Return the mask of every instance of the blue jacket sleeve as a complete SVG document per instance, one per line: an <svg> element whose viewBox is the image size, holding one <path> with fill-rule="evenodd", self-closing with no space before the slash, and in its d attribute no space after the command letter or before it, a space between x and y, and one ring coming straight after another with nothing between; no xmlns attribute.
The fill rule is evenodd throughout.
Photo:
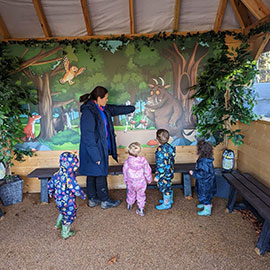
<svg viewBox="0 0 270 270"><path fill-rule="evenodd" d="M156 168L155 177L158 179L162 178L165 174L165 166L166 166L164 162L164 159L162 151L158 151L160 150L158 148L155 153Z"/></svg>
<svg viewBox="0 0 270 270"><path fill-rule="evenodd" d="M111 116L115 116L124 114L128 114L133 112L135 111L135 107L131 105L113 105L107 104L105 108L110 112Z"/></svg>
<svg viewBox="0 0 270 270"><path fill-rule="evenodd" d="M208 176L209 172L209 167L199 160L198 160L196 164L196 165L195 169L193 173L193 177L197 180L202 180L206 178Z"/></svg>
<svg viewBox="0 0 270 270"><path fill-rule="evenodd" d="M55 188L54 183L55 176L53 176L49 181L47 186L48 188L48 192L49 196L53 196Z"/></svg>
<svg viewBox="0 0 270 270"><path fill-rule="evenodd" d="M94 163L101 160L101 155L95 139L95 132L96 126L95 128L96 123L93 115L90 110L85 110L82 115L81 118L81 140L84 144L86 147L87 152L89 157L91 158Z"/></svg>
<svg viewBox="0 0 270 270"><path fill-rule="evenodd" d="M78 197L79 197L84 200L86 197L85 193L82 190L78 184L76 180L77 179L71 179L71 183L73 187L71 190L74 195Z"/></svg>

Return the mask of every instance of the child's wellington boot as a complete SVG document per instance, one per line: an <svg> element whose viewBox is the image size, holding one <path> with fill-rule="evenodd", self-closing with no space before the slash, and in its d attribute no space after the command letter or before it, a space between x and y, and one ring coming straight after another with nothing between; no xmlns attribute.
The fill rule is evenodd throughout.
<svg viewBox="0 0 270 270"><path fill-rule="evenodd" d="M170 203L173 204L173 189L170 196L171 198ZM162 204L163 202L162 198L161 200L158 201Z"/></svg>
<svg viewBox="0 0 270 270"><path fill-rule="evenodd" d="M211 211L212 205L204 205L204 209L203 210L198 212L198 215L203 216L210 216L211 215Z"/></svg>
<svg viewBox="0 0 270 270"><path fill-rule="evenodd" d="M198 203L197 208L202 209L204 208L204 205L203 204L199 204Z"/></svg>
<svg viewBox="0 0 270 270"><path fill-rule="evenodd" d="M140 208L136 210L136 214L138 214L140 216L144 216L144 208Z"/></svg>
<svg viewBox="0 0 270 270"><path fill-rule="evenodd" d="M156 208L158 210L163 210L170 209L171 207L171 197L172 196L163 194L163 203L161 205L157 205Z"/></svg>
<svg viewBox="0 0 270 270"><path fill-rule="evenodd" d="M69 237L74 235L75 233L75 232L70 230L70 225L63 225L62 228L61 234L62 238L67 239Z"/></svg>
<svg viewBox="0 0 270 270"><path fill-rule="evenodd" d="M62 222L63 216L64 215L60 214L59 215L56 222L55 227L57 229L61 229L62 225Z"/></svg>

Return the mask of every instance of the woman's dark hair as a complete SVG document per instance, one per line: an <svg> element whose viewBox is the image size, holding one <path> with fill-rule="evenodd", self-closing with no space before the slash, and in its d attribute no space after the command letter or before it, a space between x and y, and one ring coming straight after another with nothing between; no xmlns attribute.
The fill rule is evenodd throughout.
<svg viewBox="0 0 270 270"><path fill-rule="evenodd" d="M213 147L212 143L207 141L203 138L199 139L198 138L197 145L197 153L199 157L200 158L213 158Z"/></svg>
<svg viewBox="0 0 270 270"><path fill-rule="evenodd" d="M101 86L98 86L93 89L91 93L85 94L81 96L80 97L80 102L82 102L86 103L90 100L94 100L96 101L98 97L102 98L106 97L105 96L108 92L109 91L105 88Z"/></svg>

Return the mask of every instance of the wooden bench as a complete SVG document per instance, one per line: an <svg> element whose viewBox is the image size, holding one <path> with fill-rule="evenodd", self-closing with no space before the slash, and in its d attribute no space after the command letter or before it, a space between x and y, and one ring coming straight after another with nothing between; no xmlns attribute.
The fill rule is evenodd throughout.
<svg viewBox="0 0 270 270"><path fill-rule="evenodd" d="M256 245L256 249L255 250L257 254L262 255L267 251L270 251L270 189L268 188L249 174L245 173L235 172L230 173L224 173L223 175L226 180L230 183L230 194L228 200L227 208L230 214L234 209L242 209L245 207L251 210L263 223L263 227ZM238 192L243 198L243 203L239 204L236 203L236 197Z"/></svg>
<svg viewBox="0 0 270 270"><path fill-rule="evenodd" d="M179 164L175 164L174 169L175 169L175 173L181 173L181 184L173 184L173 188L174 187L182 188L184 191L184 197L188 199L192 198L191 183L191 178L189 174L189 170L194 170L195 166L195 163L185 163L181 164L177 163ZM28 178L37 178L40 180L41 190L41 203L48 203L48 191L47 184L48 186L48 181L58 169L59 168L37 168L27 175ZM110 166L109 167L109 175L118 175L122 174L122 169L123 165L112 165ZM150 164L153 174L155 171L155 164ZM156 185L151 184L147 186L149 187L147 188L155 188L158 186ZM81 174L77 173L77 177Z"/></svg>

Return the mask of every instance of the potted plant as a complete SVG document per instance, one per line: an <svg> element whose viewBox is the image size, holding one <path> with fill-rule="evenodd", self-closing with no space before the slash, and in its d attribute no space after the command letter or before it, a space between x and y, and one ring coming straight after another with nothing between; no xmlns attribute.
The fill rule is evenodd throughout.
<svg viewBox="0 0 270 270"><path fill-rule="evenodd" d="M21 117L29 114L26 105L30 103L35 103L35 99L30 88L18 84L12 75L18 66L19 60L15 58L11 58L8 52L7 45L1 42L0 47L0 151L0 159L2 171L2 179L0 182L0 196L4 205L14 204L15 203L22 200L22 194L23 180L16 175L12 175L11 168L13 165L12 160L24 161L24 156L32 156L33 152L30 150L23 150L16 147L23 142L22 138L24 137L23 125Z"/></svg>

